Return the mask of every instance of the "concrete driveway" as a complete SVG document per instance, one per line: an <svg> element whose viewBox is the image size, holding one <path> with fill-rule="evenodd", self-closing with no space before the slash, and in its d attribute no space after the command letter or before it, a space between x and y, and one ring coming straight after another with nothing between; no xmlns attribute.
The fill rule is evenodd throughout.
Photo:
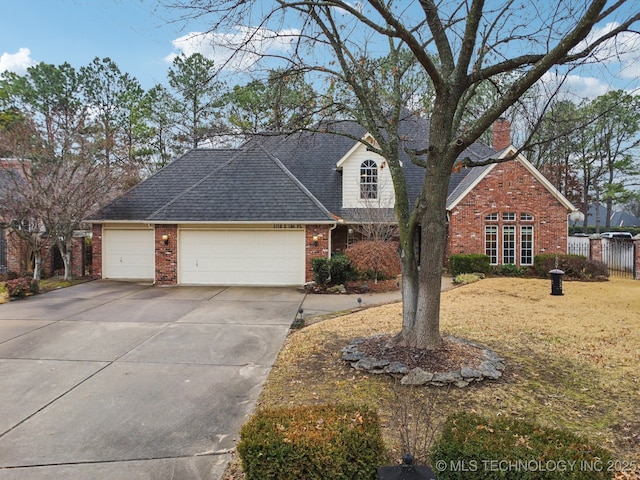
<svg viewBox="0 0 640 480"><path fill-rule="evenodd" d="M191 479L219 480L229 459L239 429L253 409L262 386L305 296L299 290L286 288L160 287L124 282L94 281L0 306L0 479L132 480Z"/></svg>

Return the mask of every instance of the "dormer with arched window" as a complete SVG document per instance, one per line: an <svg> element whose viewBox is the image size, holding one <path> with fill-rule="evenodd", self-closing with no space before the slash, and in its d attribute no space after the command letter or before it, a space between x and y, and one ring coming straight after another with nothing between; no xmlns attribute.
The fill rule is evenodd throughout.
<svg viewBox="0 0 640 480"><path fill-rule="evenodd" d="M360 199L378 199L378 166L375 161L368 159L361 163L360 168Z"/></svg>

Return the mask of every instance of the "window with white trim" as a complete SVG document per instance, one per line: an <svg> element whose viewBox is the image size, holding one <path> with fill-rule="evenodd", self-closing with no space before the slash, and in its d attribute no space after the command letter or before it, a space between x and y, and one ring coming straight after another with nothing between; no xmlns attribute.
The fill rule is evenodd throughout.
<svg viewBox="0 0 640 480"><path fill-rule="evenodd" d="M360 170L360 199L378 199L378 167L375 161L371 160L366 160L361 163Z"/></svg>
<svg viewBox="0 0 640 480"><path fill-rule="evenodd" d="M534 265L534 215L524 212L492 212L484 216L485 226L485 253L490 259L491 265L506 264L518 264L524 266Z"/></svg>
<svg viewBox="0 0 640 480"><path fill-rule="evenodd" d="M520 265L533 265L534 262L533 247L534 238L533 233L533 225L524 225L520 227Z"/></svg>
<svg viewBox="0 0 640 480"><path fill-rule="evenodd" d="M490 259L490 264L494 265L498 264L498 225L485 225L485 253Z"/></svg>
<svg viewBox="0 0 640 480"><path fill-rule="evenodd" d="M515 225L503 225L502 245L503 249L502 263L503 265L516 263L516 229Z"/></svg>

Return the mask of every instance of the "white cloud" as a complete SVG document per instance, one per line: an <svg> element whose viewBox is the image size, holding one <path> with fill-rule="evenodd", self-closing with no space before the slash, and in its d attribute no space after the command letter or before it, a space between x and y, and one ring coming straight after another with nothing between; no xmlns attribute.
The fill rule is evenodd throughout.
<svg viewBox="0 0 640 480"><path fill-rule="evenodd" d="M29 48L21 48L15 53L11 54L6 52L0 55L0 72L9 71L14 72L20 75L24 75L26 72L28 67L35 65L37 63L30 57L31 53Z"/></svg>
<svg viewBox="0 0 640 480"><path fill-rule="evenodd" d="M286 54L297 39L299 31L294 29L290 30L273 31L263 28L254 28L237 26L234 32L229 33L207 32L192 32L176 39L172 43L177 51L164 58L168 62L172 62L175 57L181 53L187 56L198 53L214 61L216 66L225 70L242 71L250 69L265 55L279 55Z"/></svg>
<svg viewBox="0 0 640 480"><path fill-rule="evenodd" d="M593 77L589 77L569 74L564 76L552 72L548 72L542 77L541 81L544 91L551 92L558 91L558 96L562 99L570 100L578 102L583 99L591 99L602 95L611 90L611 86L600 79Z"/></svg>
<svg viewBox="0 0 640 480"><path fill-rule="evenodd" d="M640 75L640 35L632 32L622 32L612 39L605 42L596 49L593 53L590 63L596 62L602 64L620 64L619 76L623 78L638 78ZM621 25L616 22L611 22L602 27L594 28L583 42L575 48L576 51L584 48L598 38L610 32Z"/></svg>

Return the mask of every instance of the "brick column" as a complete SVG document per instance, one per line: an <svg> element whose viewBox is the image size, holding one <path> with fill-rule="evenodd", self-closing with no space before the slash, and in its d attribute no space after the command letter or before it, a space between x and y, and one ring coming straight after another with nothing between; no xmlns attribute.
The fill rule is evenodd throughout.
<svg viewBox="0 0 640 480"><path fill-rule="evenodd" d="M306 267L305 282L309 282L313 280L313 272L311 262L312 258L323 257L329 257L329 247L330 225L306 225L305 237L306 257Z"/></svg>
<svg viewBox="0 0 640 480"><path fill-rule="evenodd" d="M590 250L589 248L590 257L589 255L590 260L602 262L603 261L602 254L602 238L589 238L589 244Z"/></svg>
<svg viewBox="0 0 640 480"><path fill-rule="evenodd" d="M102 224L93 224L92 229L92 256L91 277L94 279L101 279L102 277Z"/></svg>
<svg viewBox="0 0 640 480"><path fill-rule="evenodd" d="M155 225L155 281L156 285L173 285L177 284L177 225ZM163 238L166 234L166 244Z"/></svg>

